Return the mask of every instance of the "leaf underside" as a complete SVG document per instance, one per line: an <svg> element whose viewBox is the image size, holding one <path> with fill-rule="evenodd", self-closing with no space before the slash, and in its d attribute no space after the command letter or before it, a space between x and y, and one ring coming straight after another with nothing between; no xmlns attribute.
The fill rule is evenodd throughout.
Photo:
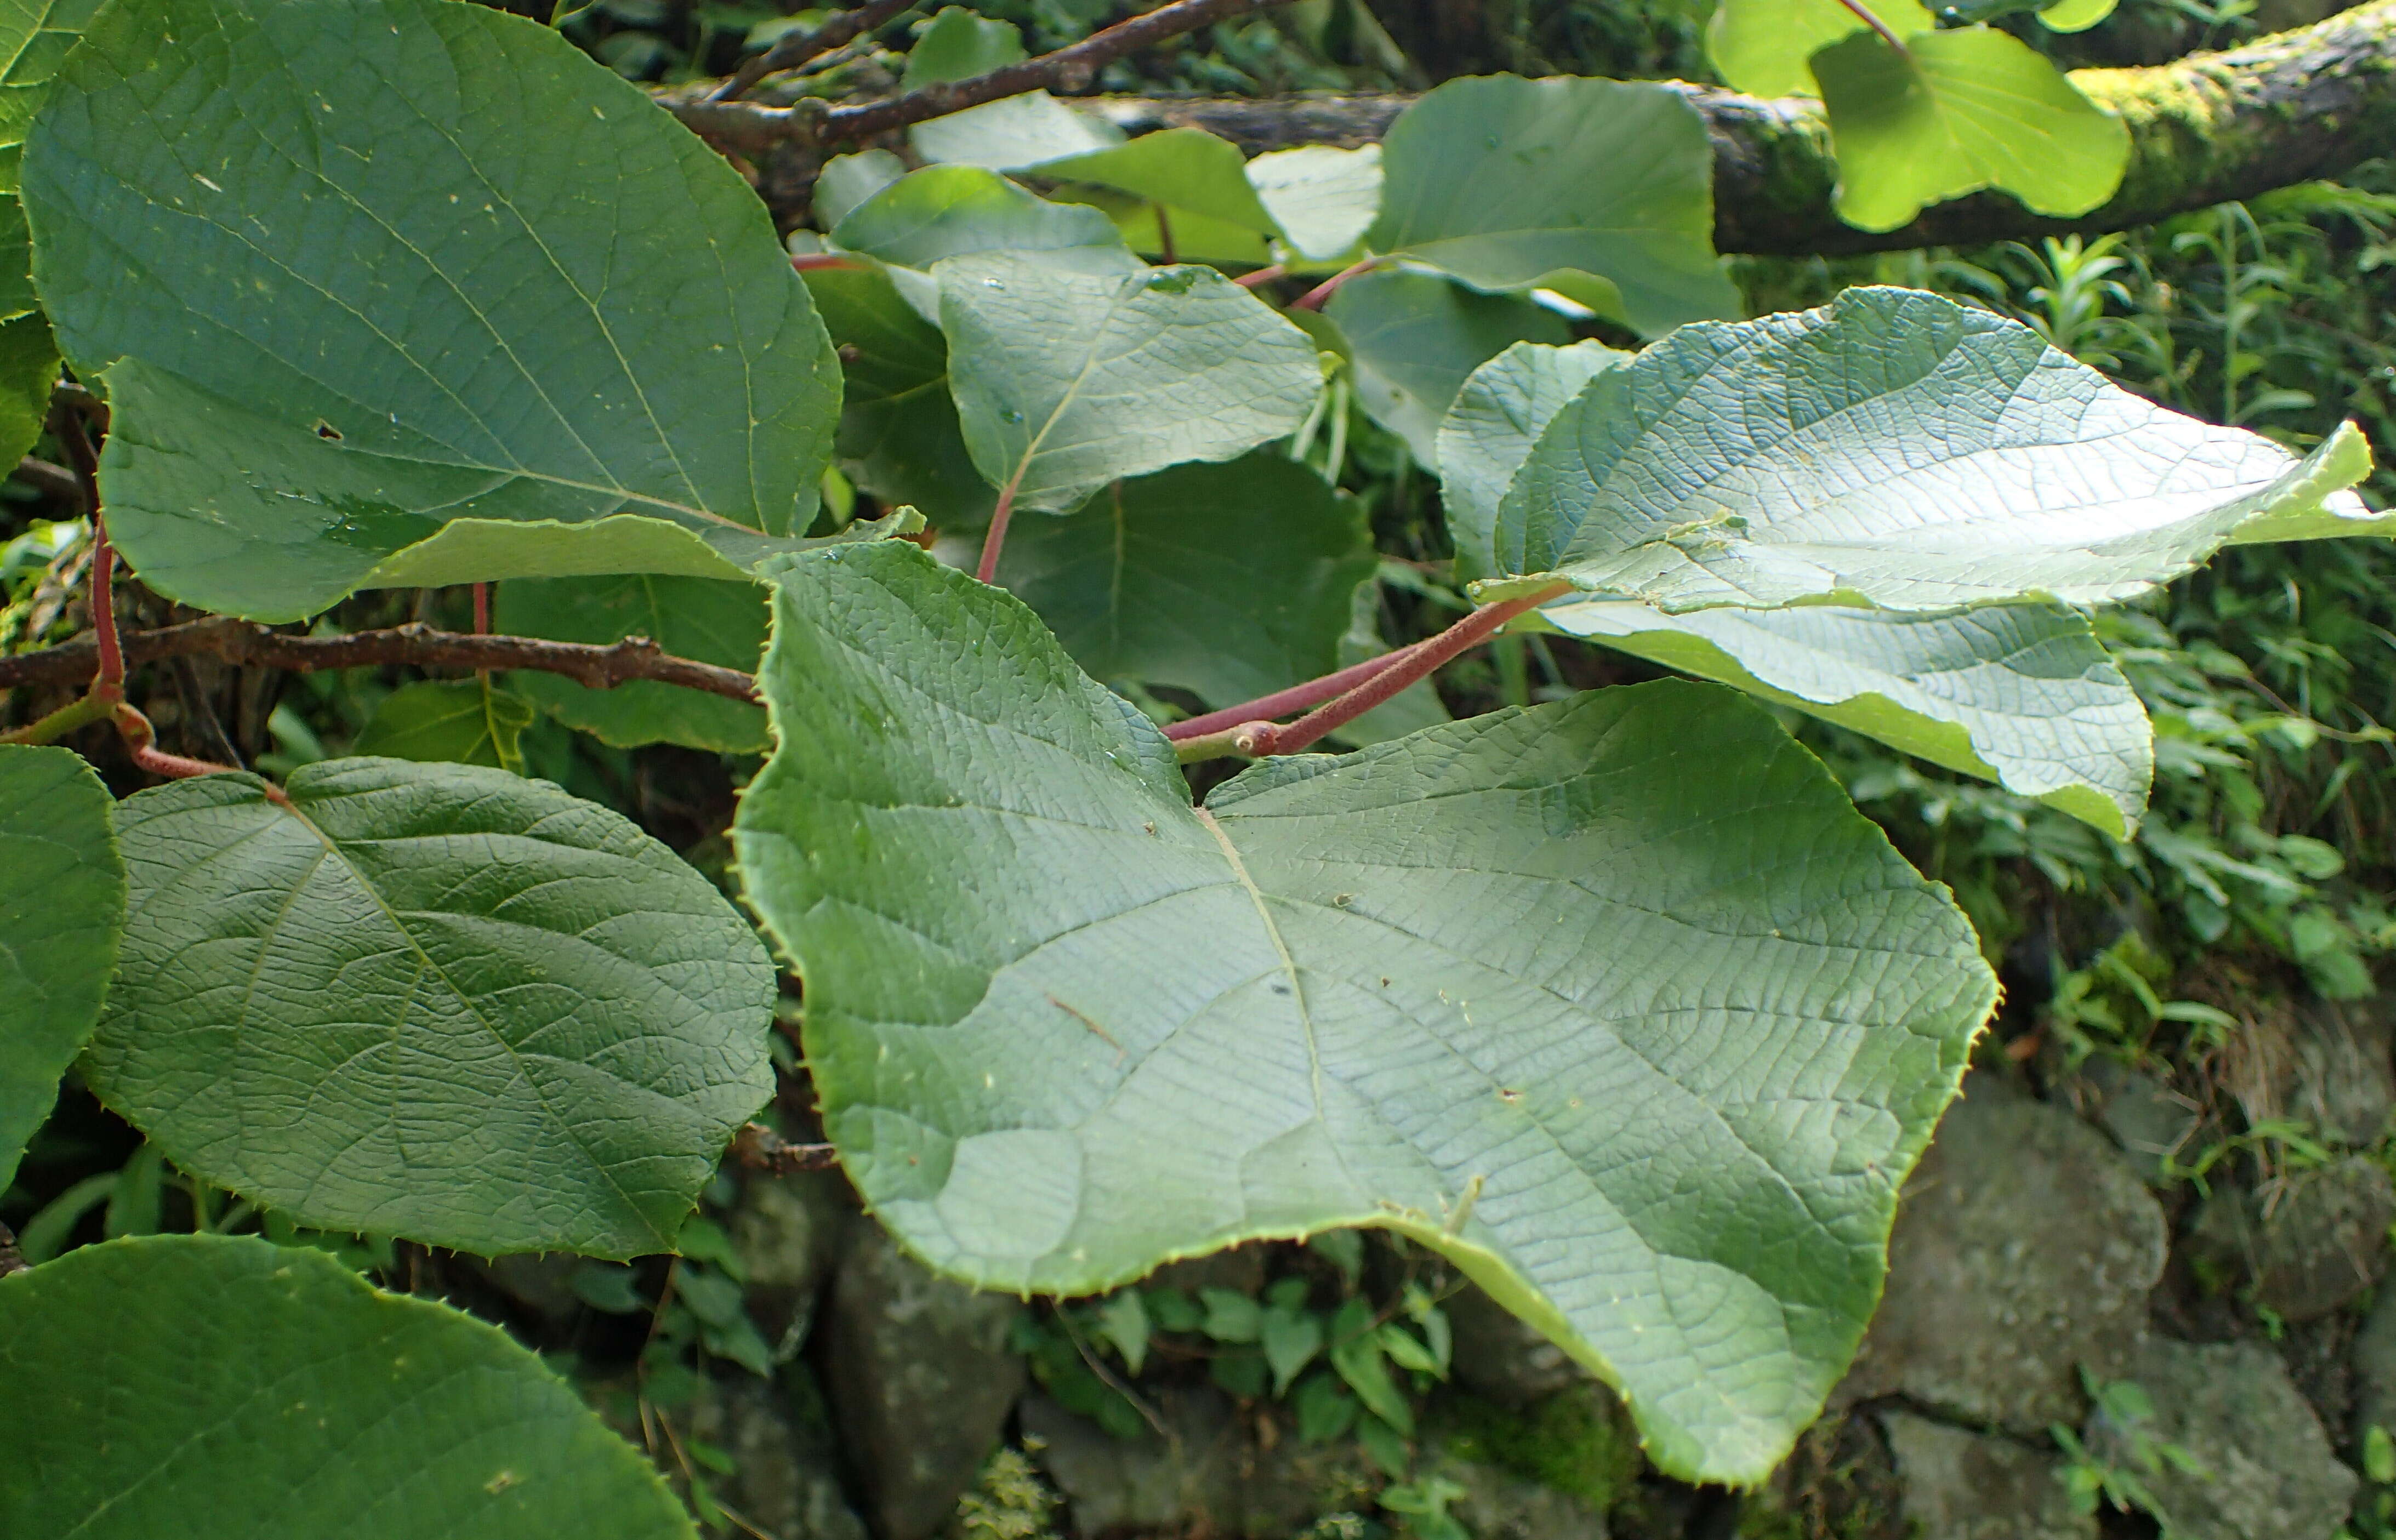
<svg viewBox="0 0 2396 1540"><path fill-rule="evenodd" d="M782 564L765 684L781 749L741 803L735 839L750 900L806 975L808 1053L832 1136L877 1215L933 1266L987 1286L1081 1294L1246 1238L1381 1224L1438 1248L1627 1393L1659 1466L1692 1479L1759 1480L1818 1410L1874 1306L1896 1191L1950 1095L1995 990L1963 916L1894 854L1819 766L1753 707L1714 687L1667 683L1441 726L1347 757L1305 756L1252 768L1192 811L1169 747L1143 717L1080 674L1025 606L890 542Z"/></svg>

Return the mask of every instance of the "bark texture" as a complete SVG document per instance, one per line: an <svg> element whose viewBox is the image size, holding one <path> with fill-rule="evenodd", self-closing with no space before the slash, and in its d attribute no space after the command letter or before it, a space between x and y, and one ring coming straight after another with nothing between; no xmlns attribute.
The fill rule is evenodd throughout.
<svg viewBox="0 0 2396 1540"><path fill-rule="evenodd" d="M1716 246L1722 251L1772 255L1835 255L2122 229L2347 170L2365 160L2396 153L2396 0L2374 2L2230 51L2191 56L2160 67L2076 71L2073 82L2093 100L2126 121L2133 138L2130 164L2116 197L2090 215L2064 220L2030 214L2010 196L1987 192L1934 206L1898 231L1870 232L1846 226L1832 210L1836 166L1820 104L1804 100L1764 100L1705 87L1681 86L1709 123L1715 148ZM1411 97L1325 94L1253 100L1098 98L1082 102L1134 132L1181 125L1205 128L1235 141L1247 154L1304 144L1357 145L1376 141ZM668 100L697 129L754 153L786 137L745 103L694 105Z"/></svg>

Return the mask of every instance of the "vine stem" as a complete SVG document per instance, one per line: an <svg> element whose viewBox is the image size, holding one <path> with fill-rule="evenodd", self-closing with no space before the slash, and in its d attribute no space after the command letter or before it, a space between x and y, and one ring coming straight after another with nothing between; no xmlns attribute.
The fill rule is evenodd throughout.
<svg viewBox="0 0 2396 1540"><path fill-rule="evenodd" d="M839 14L805 34L790 33L744 65L707 98L712 102L737 100L770 73L803 64L848 44L862 33L874 31L912 7L918 0L872 0L867 4Z"/></svg>
<svg viewBox="0 0 2396 1540"><path fill-rule="evenodd" d="M845 252L807 252L792 254L790 259L792 269L802 273L813 271L841 271L862 270L869 264Z"/></svg>
<svg viewBox="0 0 2396 1540"><path fill-rule="evenodd" d="M1366 681L1400 661L1421 643L1390 651L1337 671L1262 697L1173 724L1165 729L1165 737L1177 743L1194 740L1220 731L1316 706Z"/></svg>
<svg viewBox="0 0 2396 1540"><path fill-rule="evenodd" d="M1388 656L1383 667L1292 724L1280 724L1259 720L1176 741L1177 757L1186 763L1228 751L1257 757L1298 752L1389 699L1479 643L1486 640L1511 620L1549 601L1573 591L1572 585L1559 581L1511 601L1480 608L1435 636Z"/></svg>
<svg viewBox="0 0 2396 1540"><path fill-rule="evenodd" d="M1879 35L1902 58L1910 58L1910 54L1896 33L1861 0L1840 0L1841 4Z"/></svg>
<svg viewBox="0 0 2396 1540"><path fill-rule="evenodd" d="M1024 470L1019 469L1002 491L997 499L977 567L976 578L984 584L994 584L996 572L1011 516L1012 507Z"/></svg>
<svg viewBox="0 0 2396 1540"><path fill-rule="evenodd" d="M1338 289L1352 279L1380 264L1385 259L1378 256L1367 256L1343 269L1309 291L1291 305L1292 310L1320 311Z"/></svg>
<svg viewBox="0 0 2396 1540"><path fill-rule="evenodd" d="M1286 272L1285 264L1274 263L1237 277L1232 280L1239 286L1254 289L1285 276Z"/></svg>

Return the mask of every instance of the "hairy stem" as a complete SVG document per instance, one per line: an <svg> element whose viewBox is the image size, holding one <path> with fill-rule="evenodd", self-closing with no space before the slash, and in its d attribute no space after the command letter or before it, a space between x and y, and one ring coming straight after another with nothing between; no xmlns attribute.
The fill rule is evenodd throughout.
<svg viewBox="0 0 2396 1540"><path fill-rule="evenodd" d="M1178 743L1200 738L1229 729L1313 707L1362 684L1396 664L1422 644L1417 643L1257 699L1173 724L1165 729L1165 737Z"/></svg>
<svg viewBox="0 0 2396 1540"><path fill-rule="evenodd" d="M1298 752L1431 673L1471 646L1489 638L1511 620L1550 600L1573 591L1568 583L1556 583L1517 599L1479 609L1439 634L1407 650L1402 659L1290 724L1258 724L1233 732L1233 749L1257 757Z"/></svg>
<svg viewBox="0 0 2396 1540"><path fill-rule="evenodd" d="M313 637L278 633L264 626L228 617L212 617L124 637L122 657L128 666L184 656L212 656L233 663L299 671L396 664L468 670L529 670L561 674L597 689L636 680L653 680L755 703L759 698L751 674L667 655L647 638L635 637L605 646L506 635L475 636L413 624L337 636ZM92 680L97 670L97 644L86 641L0 659L0 688L34 684L71 685Z"/></svg>
<svg viewBox="0 0 2396 1540"><path fill-rule="evenodd" d="M984 584L993 584L1007 529L1011 519L1012 506L1023 471L1019 470L1002 491L996 501L977 567L976 578Z"/></svg>
<svg viewBox="0 0 2396 1540"><path fill-rule="evenodd" d="M21 727L0 734L0 743L41 745L50 743L86 725L109 719L113 706L95 692L84 695L43 717Z"/></svg>

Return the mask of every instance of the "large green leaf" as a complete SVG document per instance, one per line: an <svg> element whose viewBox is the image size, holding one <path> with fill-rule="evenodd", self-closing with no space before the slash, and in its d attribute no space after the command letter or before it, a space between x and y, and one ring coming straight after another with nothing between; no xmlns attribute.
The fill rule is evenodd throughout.
<svg viewBox="0 0 2396 1540"><path fill-rule="evenodd" d="M936 267L951 363L951 386L972 461L992 485L1014 488L1017 507L1068 511L1106 483L1190 460L1226 460L1298 430L1316 397L1322 374L1309 338L1211 267L1178 266L1112 276L1065 271L1035 256L954 258Z"/></svg>
<svg viewBox="0 0 2396 1540"><path fill-rule="evenodd" d="M558 1249L617 1256L667 1250L732 1133L768 1097L772 968L754 935L712 884L617 814L495 769L358 758L307 765L292 775L283 807L252 777L217 775L141 791L116 810L134 896L118 976L83 1070L94 1090L185 1169L319 1228L397 1235L480 1253Z"/></svg>
<svg viewBox="0 0 2396 1540"><path fill-rule="evenodd" d="M1681 1477L1753 1483L1771 1470L1839 1376L1876 1301L1896 1193L1952 1091L1996 989L1962 915L1899 859L1814 759L1732 691L1669 682L1449 724L1344 757L1303 756L1251 768L1193 811L1169 746L1145 719L1081 674L1025 606L893 543L796 559L782 567L765 683L781 748L741 803L735 837L749 897L806 976L808 1055L831 1135L874 1212L933 1267L997 1288L1081 1293L1126 1281L1164 1261L1252 1238L1381 1225L1439 1250L1628 1395L1657 1463Z"/></svg>
<svg viewBox="0 0 2396 1540"><path fill-rule="evenodd" d="M1035 608L1083 669L1097 677L1182 687L1217 707L1256 697L1334 670L1357 585L1372 576L1377 562L1364 509L1309 468L1272 452L1262 452L1225 465L1189 464L1123 484L1076 514L1020 525L1006 544L997 580Z"/></svg>
<svg viewBox="0 0 2396 1540"><path fill-rule="evenodd" d="M27 1140L52 1110L61 1074L81 1051L100 1015L123 928L126 897L126 875L110 825L111 796L85 761L66 749L0 744L0 1192L7 1189Z"/></svg>
<svg viewBox="0 0 2396 1540"><path fill-rule="evenodd" d="M60 360L47 320L36 312L0 321L0 467L11 467L33 448L45 428L54 389L60 378Z"/></svg>
<svg viewBox="0 0 2396 1540"><path fill-rule="evenodd" d="M1424 95L1395 120L1383 140L1384 186L1380 214L1365 241L1376 251L1404 255L1487 291L1554 286L1646 334L1656 335L1690 320L1738 314L1738 293L1721 270L1712 248L1711 152L1703 119L1681 90L1667 85L1561 77L1537 81L1496 75L1450 81Z"/></svg>
<svg viewBox="0 0 2396 1540"><path fill-rule="evenodd" d="M2361 434L2345 427L2303 462L2259 435L2187 418L2118 388L2016 323L1919 291L1852 287L1822 310L1684 329L1594 379L1547 427L1499 508L1495 545L1501 570L1535 576L1480 585L1484 596L1526 591L1560 578L1587 591L1638 597L1669 611L1822 603L1922 611L2035 596L2089 604L2130 597L2191 569L2227 541L2390 533L2396 517L2373 517L2348 490L2371 466Z"/></svg>
<svg viewBox="0 0 2396 1540"><path fill-rule="evenodd" d="M1022 174L1091 186L1117 194L1113 215L1128 240L1140 250L1163 253L1169 246L1179 259L1262 263L1268 256L1267 240L1278 228L1249 178L1244 157L1231 142L1195 127L1175 127L1145 134L1124 144L1016 168Z"/></svg>
<svg viewBox="0 0 2396 1540"><path fill-rule="evenodd" d="M1928 205L1992 186L2013 194L2033 212L2067 217L2086 213L2112 197L2128 162L2127 126L2091 103L2048 60L2008 33L1980 25L1909 37L1903 54L1868 32L1814 54L1812 64L1828 113L1839 170L1835 205L1843 219L1866 230L1892 230L1908 223Z"/></svg>
<svg viewBox="0 0 2396 1540"><path fill-rule="evenodd" d="M530 1534L572 1534L579 1540L694 1540L695 1530L650 1466L599 1422L570 1386L499 1330L435 1302L379 1293L326 1253L231 1236L153 1236L87 1246L0 1282L0 1434L11 1454L0 1470L0 1534L104 1540L233 1540L374 1533L380 1540L516 1540Z"/></svg>
<svg viewBox="0 0 2396 1540"><path fill-rule="evenodd" d="M421 681L406 684L384 698L361 730L353 750L360 756L382 756L419 762L478 764L521 773L524 766L519 739L535 720L532 707L519 694L495 686L486 677L468 680Z"/></svg>
<svg viewBox="0 0 2396 1540"><path fill-rule="evenodd" d="M1548 424L1598 373L1625 362L1630 355L1591 340L1567 346L1519 341L1474 369L1455 393L1437 431L1435 464L1441 478L1443 511L1460 576L1469 579L1498 573L1494 545L1498 511L1513 479Z"/></svg>
<svg viewBox="0 0 2396 1540"><path fill-rule="evenodd" d="M2053 604L1996 605L1954 615L1918 615L1816 605L1778 611L1716 609L1672 617L1634 602L1589 601L1541 608L1528 620L1788 705L1952 769L1999 781L2011 790L2043 801L2117 838L2128 837L2144 810L2152 771L2151 729L2137 697L2079 613Z"/></svg>
<svg viewBox="0 0 2396 1540"><path fill-rule="evenodd" d="M1370 272L1341 285L1325 307L1353 364L1358 401L1374 420L1402 437L1419 464L1436 469L1439 427L1458 392L1474 370L1519 341L1564 344L1571 338L1571 325L1558 313L1520 296L1477 293L1430 274L1415 272Z"/></svg>
<svg viewBox="0 0 2396 1540"><path fill-rule="evenodd" d="M16 192L25 137L63 60L100 6L102 0L0 0L0 192Z"/></svg>
<svg viewBox="0 0 2396 1540"><path fill-rule="evenodd" d="M499 586L494 623L503 632L599 644L646 635L669 655L748 671L756 670L766 635L765 598L755 584L629 575L596 578L516 580ZM664 741L725 752L759 752L769 746L763 709L740 701L655 681L633 680L606 689L594 688L556 674L528 671L512 676L512 687L569 725L626 748Z"/></svg>
<svg viewBox="0 0 2396 1540"><path fill-rule="evenodd" d="M842 466L857 484L889 505L914 505L936 525L983 523L991 511L996 493L978 474L965 447L948 378L948 349L944 336L897 290L894 270L878 266L862 270L816 270L805 278L832 335L842 346L846 392L835 445Z"/></svg>
<svg viewBox="0 0 2396 1540"><path fill-rule="evenodd" d="M276 620L312 613L357 587L639 569L732 577L808 524L837 410L832 349L754 193L719 156L551 30L486 8L425 0L120 0L70 59L26 150L25 199L37 238L37 274L64 352L86 378L106 376L118 410L102 472L113 537L152 588L202 607ZM526 523L590 524L609 517L626 528L593 541L562 541Z"/></svg>
<svg viewBox="0 0 2396 1540"><path fill-rule="evenodd" d="M1805 65L1810 55L1865 28L1869 24L1842 0L1719 0L1707 29L1708 55L1725 82L1737 91L1765 98L1815 94L1815 84ZM1937 24L1929 9L1918 0L1865 0L1868 8L1902 38L1932 31Z"/></svg>

